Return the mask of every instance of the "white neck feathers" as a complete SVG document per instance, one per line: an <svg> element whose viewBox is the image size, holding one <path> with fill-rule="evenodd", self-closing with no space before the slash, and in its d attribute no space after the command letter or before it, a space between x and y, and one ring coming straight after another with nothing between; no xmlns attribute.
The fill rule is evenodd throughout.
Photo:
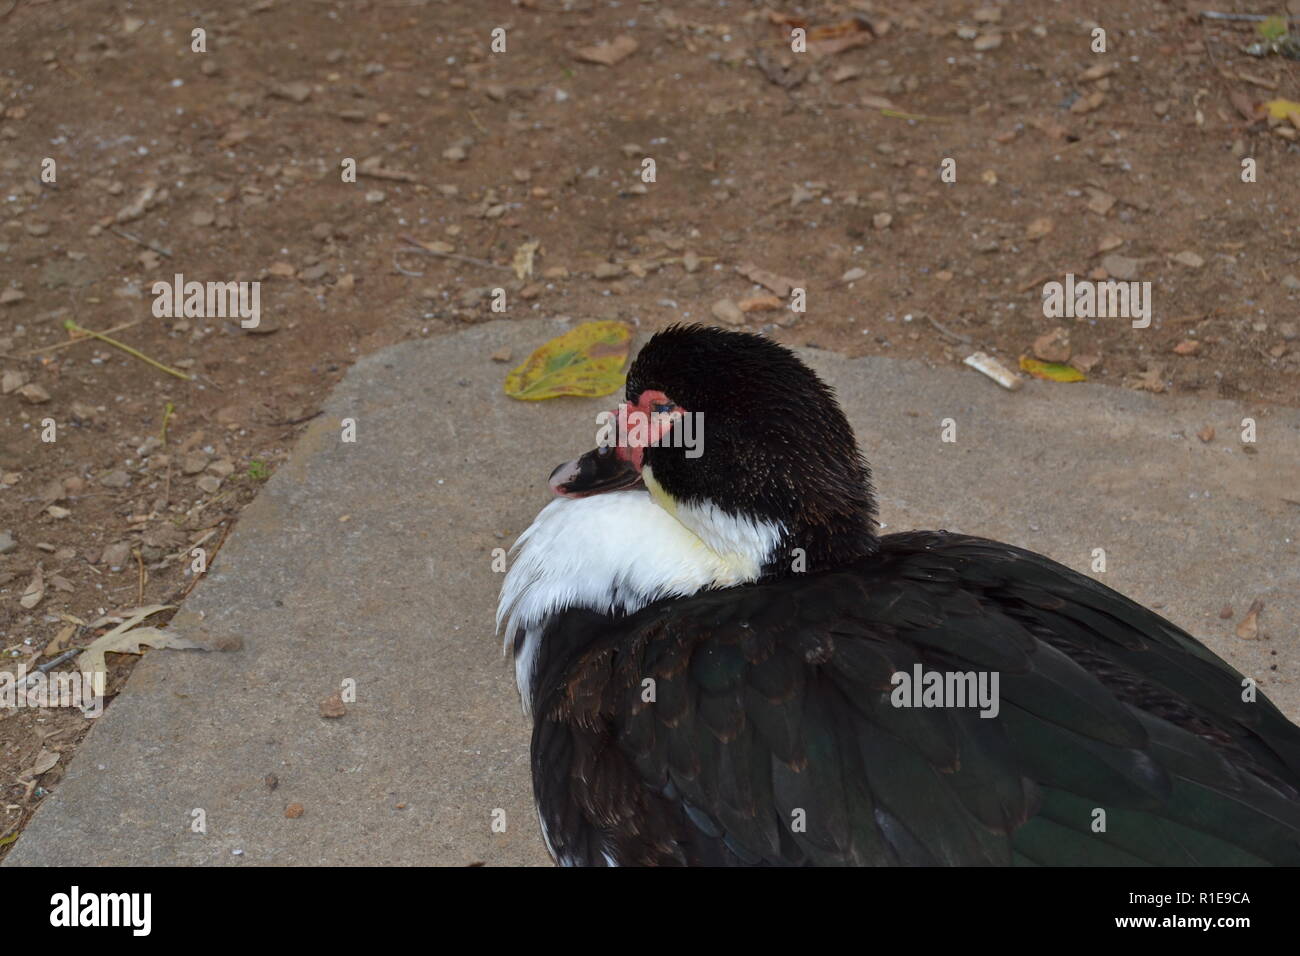
<svg viewBox="0 0 1300 956"><path fill-rule="evenodd" d="M709 588L734 586L755 580L784 532L779 525L726 515L713 505L679 505L670 501L663 507L644 490L605 493L582 499L558 498L547 504L515 544L513 560L502 587L497 614L497 629L503 628L507 651L522 630L525 636L516 658L516 677L526 712L531 708L531 683L541 635L551 616L578 607L605 613L632 613L660 598L688 596Z"/></svg>

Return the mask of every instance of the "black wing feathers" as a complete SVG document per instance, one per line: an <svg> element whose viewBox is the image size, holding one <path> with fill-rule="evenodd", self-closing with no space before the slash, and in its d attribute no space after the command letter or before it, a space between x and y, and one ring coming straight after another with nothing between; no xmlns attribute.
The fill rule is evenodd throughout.
<svg viewBox="0 0 1300 956"><path fill-rule="evenodd" d="M544 668L533 747L535 789L544 825L558 859L579 863L746 865L766 864L941 865L1300 864L1300 732L1267 701L1242 702L1242 676L1163 618L1091 580L1030 552L981 539L931 532L885 537L879 556L854 568L664 602L619 621L575 611L553 623L557 647L581 648ZM998 672L1001 711L991 720L972 708L897 708L890 701L893 673L925 670Z"/></svg>

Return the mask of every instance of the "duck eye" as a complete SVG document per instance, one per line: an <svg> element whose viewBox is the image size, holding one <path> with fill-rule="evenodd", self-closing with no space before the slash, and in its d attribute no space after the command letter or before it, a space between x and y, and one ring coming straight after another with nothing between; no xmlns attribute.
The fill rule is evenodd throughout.
<svg viewBox="0 0 1300 956"><path fill-rule="evenodd" d="M650 406L653 413L660 414L664 414L672 412L676 407L674 403L668 402L664 402L660 403L655 403Z"/></svg>

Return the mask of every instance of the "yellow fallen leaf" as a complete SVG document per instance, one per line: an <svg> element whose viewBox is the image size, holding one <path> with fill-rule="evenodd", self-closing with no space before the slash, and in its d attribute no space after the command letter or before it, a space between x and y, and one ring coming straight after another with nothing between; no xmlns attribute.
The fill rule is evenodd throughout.
<svg viewBox="0 0 1300 956"><path fill-rule="evenodd" d="M1272 118L1282 120L1287 119L1293 114L1300 115L1300 102L1283 99L1273 99L1263 104Z"/></svg>
<svg viewBox="0 0 1300 956"><path fill-rule="evenodd" d="M1274 40L1279 39L1287 34L1288 30L1287 20L1282 17L1272 16L1257 25L1257 30L1260 36L1267 40Z"/></svg>
<svg viewBox="0 0 1300 956"><path fill-rule="evenodd" d="M600 321L581 325L539 347L520 365L507 375L504 387L506 395L523 400L539 400L565 395L590 397L610 394L621 388L625 380L623 369L630 347L631 329L621 322Z"/></svg>
<svg viewBox="0 0 1300 956"><path fill-rule="evenodd" d="M1037 378L1061 382L1071 382L1086 381L1086 376L1076 368L1065 364L1042 361L1025 356L1021 356L1019 360L1020 369Z"/></svg>

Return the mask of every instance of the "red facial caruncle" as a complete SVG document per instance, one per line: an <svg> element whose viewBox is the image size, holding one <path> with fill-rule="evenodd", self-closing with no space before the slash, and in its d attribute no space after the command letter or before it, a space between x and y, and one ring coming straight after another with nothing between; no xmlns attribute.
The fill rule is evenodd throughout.
<svg viewBox="0 0 1300 956"><path fill-rule="evenodd" d="M665 438L685 413L661 391L647 390L641 392L636 403L624 403L602 417L602 436L598 447L576 459L557 466L550 476L549 485L557 495L574 498L640 486L646 447L666 444Z"/></svg>
<svg viewBox="0 0 1300 956"><path fill-rule="evenodd" d="M614 448L618 459L630 463L639 473L643 466L645 449L660 444L676 422L684 414L684 410L677 406L663 392L655 390L645 390L640 395L636 404L624 403L611 412L610 424L614 429Z"/></svg>

